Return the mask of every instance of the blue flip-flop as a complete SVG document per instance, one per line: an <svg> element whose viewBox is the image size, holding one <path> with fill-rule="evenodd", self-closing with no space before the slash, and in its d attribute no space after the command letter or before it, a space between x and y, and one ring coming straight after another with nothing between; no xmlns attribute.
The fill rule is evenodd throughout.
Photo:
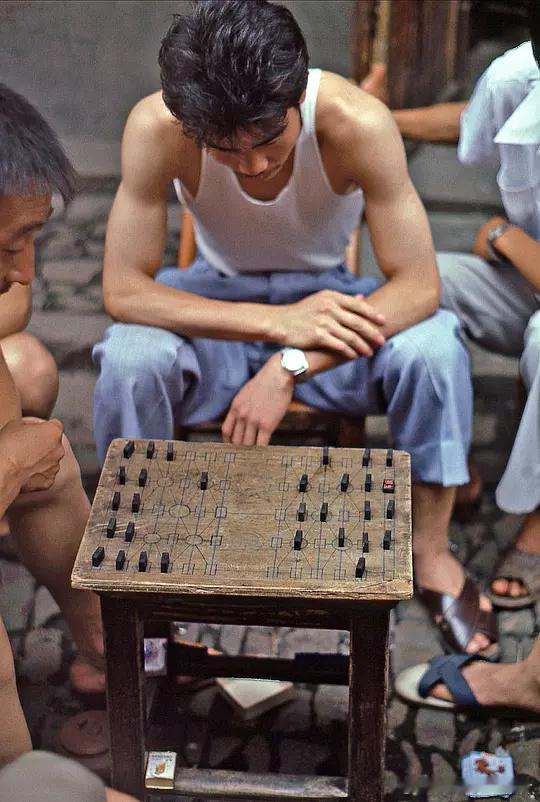
<svg viewBox="0 0 540 802"><path fill-rule="evenodd" d="M480 660L486 662L483 658L477 655L459 654L450 654L436 657L428 663L420 664L404 670L396 677L395 688L396 692L406 701L414 704L449 710L460 708L479 708L481 705L461 672L462 667L472 662ZM453 696L453 701L449 701L432 696L430 692L433 687L442 682Z"/></svg>

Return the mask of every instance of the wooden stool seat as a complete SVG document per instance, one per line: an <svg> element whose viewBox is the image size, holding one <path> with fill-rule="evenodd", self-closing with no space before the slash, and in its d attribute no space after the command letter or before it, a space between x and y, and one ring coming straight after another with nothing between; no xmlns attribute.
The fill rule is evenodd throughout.
<svg viewBox="0 0 540 802"><path fill-rule="evenodd" d="M108 705L113 787L138 797L152 798L153 794L143 787L145 749L156 748L145 742L146 710L142 640L144 623L180 621L350 630L350 655L347 664L340 655L333 665L304 662L306 681L350 681L348 777L294 777L276 774L261 775L178 768L174 790L187 796L226 799L346 799L352 802L382 802L389 611L398 601L412 596L410 461L407 453L389 450L304 447L236 447L219 443L114 440L110 446L73 573L73 587L91 589L101 595L106 653ZM195 659L184 667L208 676L216 668L221 676L272 676L300 680L303 661L217 655Z"/></svg>

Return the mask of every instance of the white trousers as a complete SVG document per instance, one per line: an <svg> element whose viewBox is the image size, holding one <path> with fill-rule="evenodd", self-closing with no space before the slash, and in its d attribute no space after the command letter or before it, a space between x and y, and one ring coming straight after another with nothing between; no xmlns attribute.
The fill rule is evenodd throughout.
<svg viewBox="0 0 540 802"><path fill-rule="evenodd" d="M455 312L461 322L466 335L485 348L502 354L520 357L520 373L527 390L527 399L507 465L496 491L497 504L503 510L513 513L528 513L540 506L540 301L531 284L512 266L500 263L489 263L474 255L458 253L438 253L437 257L442 283L442 306Z"/></svg>

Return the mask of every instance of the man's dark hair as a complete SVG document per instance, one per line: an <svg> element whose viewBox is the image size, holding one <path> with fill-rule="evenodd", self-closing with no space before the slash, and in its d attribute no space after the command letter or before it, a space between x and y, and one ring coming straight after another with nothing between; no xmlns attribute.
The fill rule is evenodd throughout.
<svg viewBox="0 0 540 802"><path fill-rule="evenodd" d="M300 28L287 8L262 0L200 0L192 5L191 13L185 16L175 15L174 21L162 42L159 55L164 102L173 115L181 122L184 133L201 144L228 141L239 131L273 132L285 123L287 109L298 106L307 83L308 69L308 56L306 44Z"/></svg>
<svg viewBox="0 0 540 802"><path fill-rule="evenodd" d="M530 0L529 20L530 30L530 35L532 46L534 56L539 67L540 67L540 0Z"/></svg>
<svg viewBox="0 0 540 802"><path fill-rule="evenodd" d="M75 182L74 170L52 129L35 108L22 96L0 83L0 196L16 195L29 196L59 192L65 201L71 198L74 192Z"/></svg>

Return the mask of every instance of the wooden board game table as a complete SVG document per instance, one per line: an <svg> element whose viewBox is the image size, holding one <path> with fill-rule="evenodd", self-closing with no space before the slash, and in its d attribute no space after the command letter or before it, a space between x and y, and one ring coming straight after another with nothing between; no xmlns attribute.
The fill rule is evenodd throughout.
<svg viewBox="0 0 540 802"><path fill-rule="evenodd" d="M389 613L394 604L412 596L410 465L407 453L390 450L300 447L236 447L220 443L114 440L109 450L73 572L73 586L100 593L105 636L113 787L142 798L144 775L146 717L143 654L143 623L179 621L336 629L350 631L348 777L330 777L243 773L177 768L174 791L167 793L211 799L324 800L344 799L354 802L380 802L383 798L383 778ZM266 675L248 657L241 659L244 676ZM224 661L230 658L238 675L240 657L219 658L219 675L224 676ZM279 659L273 659L278 677L286 675Z"/></svg>

